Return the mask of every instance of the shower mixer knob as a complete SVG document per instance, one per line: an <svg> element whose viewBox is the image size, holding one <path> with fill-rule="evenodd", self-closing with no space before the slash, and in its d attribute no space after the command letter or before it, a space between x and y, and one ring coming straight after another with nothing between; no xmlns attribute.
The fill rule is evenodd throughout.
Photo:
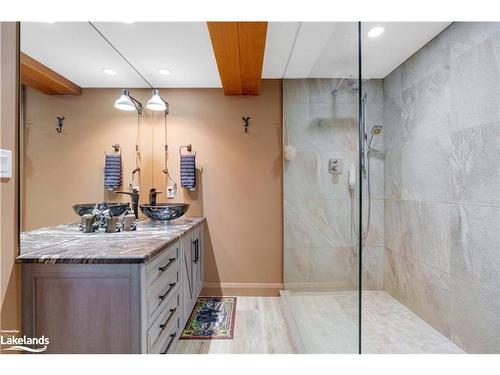
<svg viewBox="0 0 500 375"><path fill-rule="evenodd" d="M338 174L342 173L343 169L343 163L341 159L330 159L329 162L329 172L332 174Z"/></svg>

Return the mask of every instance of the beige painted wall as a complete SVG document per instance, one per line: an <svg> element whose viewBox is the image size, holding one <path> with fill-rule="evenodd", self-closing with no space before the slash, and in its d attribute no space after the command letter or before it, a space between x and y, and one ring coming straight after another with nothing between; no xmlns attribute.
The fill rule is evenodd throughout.
<svg viewBox="0 0 500 375"><path fill-rule="evenodd" d="M21 274L20 266L15 264L15 258L17 254L18 223L17 208L17 182L15 177L8 179L0 179L0 298L1 302L0 317L0 329L7 330L21 329ZM14 158L17 154L17 78L18 32L16 23L0 23L0 148L11 150ZM18 165L14 164L13 172L17 169Z"/></svg>
<svg viewBox="0 0 500 375"><path fill-rule="evenodd" d="M250 294L276 294L282 283L282 95L280 79L263 81L262 91L259 96L224 96L221 89L165 89L160 92L170 102L170 114L168 120L169 168L173 177L179 181L179 146L191 143L197 154L199 185L194 193L179 188L175 200L191 204L188 215L203 215L207 217L206 246L206 293L227 293ZM113 104L119 94L119 89L85 89L81 97L50 97L32 90L27 91L25 138L25 187L23 225L26 230L64 222L74 222L77 218L71 208L71 204L105 200L127 199L105 191L103 187L103 173L104 151L111 151L111 144L118 143L123 146L124 166L124 179L127 184L134 165L134 149L136 129L136 115L114 109ZM146 110L141 127L141 181L142 201L147 201L147 192L152 185L165 193L166 185L163 173L163 115ZM132 89L131 94L145 104L152 92L146 89ZM56 133L56 116L66 116L62 134ZM244 134L241 116L251 116L249 134ZM165 195L160 195L160 201L165 201Z"/></svg>

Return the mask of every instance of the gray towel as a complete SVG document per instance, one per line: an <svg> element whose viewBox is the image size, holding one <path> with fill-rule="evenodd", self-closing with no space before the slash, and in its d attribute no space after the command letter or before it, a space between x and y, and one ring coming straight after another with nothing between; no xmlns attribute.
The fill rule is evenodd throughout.
<svg viewBox="0 0 500 375"><path fill-rule="evenodd" d="M195 155L180 155L180 167L181 187L187 188L194 191L196 184L196 168Z"/></svg>
<svg viewBox="0 0 500 375"><path fill-rule="evenodd" d="M122 162L121 155L106 155L105 161L104 176L104 184L106 189L116 189L122 185Z"/></svg>

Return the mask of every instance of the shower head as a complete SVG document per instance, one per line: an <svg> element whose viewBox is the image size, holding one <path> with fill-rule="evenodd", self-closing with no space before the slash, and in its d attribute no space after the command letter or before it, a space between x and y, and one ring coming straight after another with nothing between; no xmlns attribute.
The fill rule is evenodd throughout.
<svg viewBox="0 0 500 375"><path fill-rule="evenodd" d="M377 135L381 134L383 128L384 127L379 125L375 125L372 127L371 134L367 149L369 151L371 150L371 146L374 136Z"/></svg>

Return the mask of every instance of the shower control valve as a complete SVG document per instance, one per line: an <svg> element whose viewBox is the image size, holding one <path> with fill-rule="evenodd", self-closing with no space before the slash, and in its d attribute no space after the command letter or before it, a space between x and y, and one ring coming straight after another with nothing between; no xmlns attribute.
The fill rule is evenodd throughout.
<svg viewBox="0 0 500 375"><path fill-rule="evenodd" d="M340 159L330 159L329 162L329 173L334 174L338 174L342 173L343 169L343 161Z"/></svg>

